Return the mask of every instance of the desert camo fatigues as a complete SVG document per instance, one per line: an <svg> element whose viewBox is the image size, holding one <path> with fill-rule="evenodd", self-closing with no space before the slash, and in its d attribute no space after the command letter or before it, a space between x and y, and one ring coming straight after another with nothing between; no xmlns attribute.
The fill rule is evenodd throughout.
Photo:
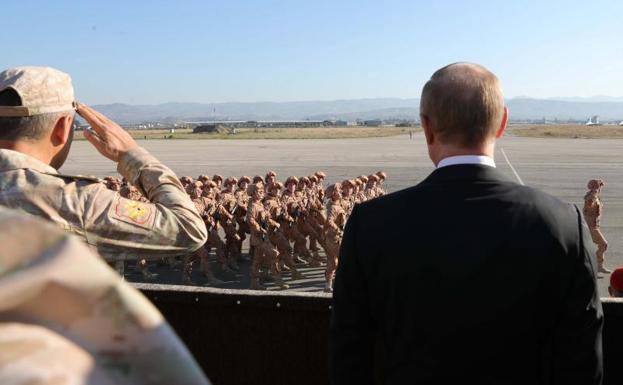
<svg viewBox="0 0 623 385"><path fill-rule="evenodd" d="M249 198L246 191L240 190L236 190L235 196L237 203L238 207L235 213L235 219L238 225L237 234L240 239L237 241L236 248L237 257L241 259L242 253L242 246L243 242L246 238L246 234L250 234L250 230L248 225L246 221L247 209L249 201Z"/></svg>
<svg viewBox="0 0 623 385"><path fill-rule="evenodd" d="M346 221L346 213L343 208L341 200L330 201L327 207L327 217L325 229L325 249L327 256L327 265L325 273L325 277L330 283L334 278L337 267L339 250Z"/></svg>
<svg viewBox="0 0 623 385"><path fill-rule="evenodd" d="M299 231L298 224L298 220L302 215L303 210L299 201L296 197L296 193L291 193L285 190L280 199L287 209L288 215L293 218L294 222L289 224L285 230L285 234L294 244L294 254L297 255L306 260L311 260L312 256L310 252L307 248L305 236Z"/></svg>
<svg viewBox="0 0 623 385"><path fill-rule="evenodd" d="M264 205L269 214L271 219L279 224L280 227L270 226L268 236L272 244L276 246L279 254L279 267L282 263L291 270L293 274L297 276L299 275L293 259L293 249L284 232L284 227L287 227L290 222L285 209L277 197L268 196L264 201Z"/></svg>
<svg viewBox="0 0 623 385"><path fill-rule="evenodd" d="M270 241L267 234L262 233L262 229L267 230L269 226L274 226L276 222L270 219L268 212L264 208L261 202L255 202L251 201L248 206L247 221L251 232L250 243L254 248L254 252L251 270L251 278L255 279L259 278L261 266L268 266L271 274L278 275L278 251ZM265 224L264 228L261 224Z"/></svg>
<svg viewBox="0 0 623 385"><path fill-rule="evenodd" d="M603 266L605 258L605 253L608 247L608 244L600 229L600 219L602 211L602 204L596 191L589 191L584 198L584 202L583 213L586 221L589 228L592 240L597 246L596 254L598 265Z"/></svg>
<svg viewBox="0 0 623 385"><path fill-rule="evenodd" d="M0 205L12 208L53 221L62 228L79 236L89 244L94 246L107 261L115 261L119 252L138 257L153 258L182 255L197 249L204 243L207 237L205 225L174 173L142 148L137 148L123 155L117 167L119 172L152 203L137 202L123 197L117 192L110 190L96 179L62 175L50 166L32 157L15 151L0 149Z"/></svg>
<svg viewBox="0 0 623 385"><path fill-rule="evenodd" d="M193 266L196 261L199 260L201 273L207 276L211 276L211 272L209 262L209 250L204 243L204 245L192 253L185 256L183 264L183 281L186 283L192 283L192 278L191 280ZM208 215L205 200L203 197L191 200L203 219L206 227L212 227L214 223L212 218Z"/></svg>
<svg viewBox="0 0 623 385"><path fill-rule="evenodd" d="M2 208L0 212L0 338L0 385L15 384L152 384L157 385L182 384L201 385L209 383L191 355L160 314L148 300L126 283L77 238L61 231L57 227L34 218Z"/></svg>
<svg viewBox="0 0 623 385"><path fill-rule="evenodd" d="M228 260L230 259L232 264L235 265L235 261L239 255L238 254L238 243L241 238L237 233L236 222L237 224L236 218L232 214L234 208L237 212L237 200L233 192L223 191L220 195L220 202L223 209L227 211L228 214L232 215L232 219L225 216L221 217L219 222L225 233L225 253Z"/></svg>

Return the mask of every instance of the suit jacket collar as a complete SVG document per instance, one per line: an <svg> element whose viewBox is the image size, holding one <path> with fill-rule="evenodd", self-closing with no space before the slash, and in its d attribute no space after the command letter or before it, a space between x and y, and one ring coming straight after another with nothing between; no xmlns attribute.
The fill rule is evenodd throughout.
<svg viewBox="0 0 623 385"><path fill-rule="evenodd" d="M456 182L501 182L512 183L514 182L495 168L486 165L476 164L458 164L439 168L432 172L422 183Z"/></svg>

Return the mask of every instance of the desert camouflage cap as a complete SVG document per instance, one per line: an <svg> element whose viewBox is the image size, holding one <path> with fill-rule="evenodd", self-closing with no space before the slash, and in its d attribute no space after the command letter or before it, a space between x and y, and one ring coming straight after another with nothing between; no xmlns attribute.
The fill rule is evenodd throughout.
<svg viewBox="0 0 623 385"><path fill-rule="evenodd" d="M251 183L251 181L250 177L246 176L242 176L238 181L238 185L242 184L243 183Z"/></svg>
<svg viewBox="0 0 623 385"><path fill-rule="evenodd" d="M22 102L20 106L0 106L0 117L23 117L72 110L77 106L74 96L74 92L70 76L64 72L48 67L17 67L3 71L0 75L0 92L11 88L18 94Z"/></svg>

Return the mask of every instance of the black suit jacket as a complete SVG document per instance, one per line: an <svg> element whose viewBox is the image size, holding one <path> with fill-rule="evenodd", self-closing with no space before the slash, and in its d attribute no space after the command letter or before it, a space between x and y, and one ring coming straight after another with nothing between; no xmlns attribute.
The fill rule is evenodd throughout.
<svg viewBox="0 0 623 385"><path fill-rule="evenodd" d="M373 382L375 364L387 384L583 384L600 384L602 375L601 332L603 317L596 284L596 266L591 242L580 211L575 207L540 191L511 182L494 168L482 165L455 165L438 169L418 185L356 206L346 226L334 288L329 344L330 376L333 384L368 384ZM375 344L383 359L380 369L375 358Z"/></svg>

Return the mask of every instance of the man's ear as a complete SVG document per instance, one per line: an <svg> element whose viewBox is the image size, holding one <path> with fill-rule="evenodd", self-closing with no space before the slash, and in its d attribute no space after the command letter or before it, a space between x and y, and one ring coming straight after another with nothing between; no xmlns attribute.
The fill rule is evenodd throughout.
<svg viewBox="0 0 623 385"><path fill-rule="evenodd" d="M52 130L51 135L51 142L55 147L60 146L64 146L67 142L69 140L72 128L73 121L73 117L69 114L62 114L56 121Z"/></svg>
<svg viewBox="0 0 623 385"><path fill-rule="evenodd" d="M424 114L420 114L420 120L425 136L427 144L429 145L433 144L435 139L430 120L428 116Z"/></svg>
<svg viewBox="0 0 623 385"><path fill-rule="evenodd" d="M501 137L504 133L507 126L508 118L508 114L509 112L507 107L505 105L502 120L500 126L496 132L496 136L495 134L496 139Z"/></svg>

